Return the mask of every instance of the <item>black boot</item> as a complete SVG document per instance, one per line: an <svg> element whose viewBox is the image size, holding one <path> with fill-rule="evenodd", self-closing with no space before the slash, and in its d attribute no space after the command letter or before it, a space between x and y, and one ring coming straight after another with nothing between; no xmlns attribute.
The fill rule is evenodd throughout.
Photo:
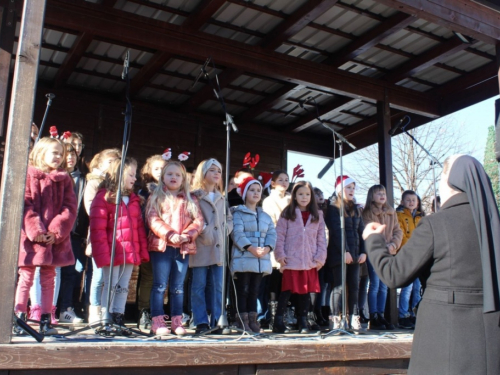
<svg viewBox="0 0 500 375"><path fill-rule="evenodd" d="M312 331L320 331L321 329L317 321L316 314L315 316L314 312L309 312L307 315L307 320L309 328Z"/></svg>
<svg viewBox="0 0 500 375"><path fill-rule="evenodd" d="M150 309L142 309L140 313L139 320L137 326L137 328L146 330L150 330L151 328L151 316Z"/></svg>
<svg viewBox="0 0 500 375"><path fill-rule="evenodd" d="M273 333L288 333L290 332L286 326L284 320L284 314L288 307L288 302L291 295L291 291L285 291L280 294L278 303L276 309L276 314L273 323Z"/></svg>
<svg viewBox="0 0 500 375"><path fill-rule="evenodd" d="M384 325L386 328L386 330L394 330L395 328L395 326L391 323L386 320L382 314L378 314L378 320L379 324Z"/></svg>
<svg viewBox="0 0 500 375"><path fill-rule="evenodd" d="M58 333L56 329L52 327L51 322L51 313L41 314L41 316L39 332L44 335L54 335Z"/></svg>
<svg viewBox="0 0 500 375"><path fill-rule="evenodd" d="M316 323L321 327L328 326L329 323L327 319L323 316L322 309L318 309L315 311L316 319Z"/></svg>
<svg viewBox="0 0 500 375"><path fill-rule="evenodd" d="M311 334L311 332L309 329L308 325L308 321L307 316L301 315L299 315L298 320L298 324L299 334Z"/></svg>
<svg viewBox="0 0 500 375"><path fill-rule="evenodd" d="M380 322L379 315L376 313L372 313L371 315L370 313L369 329L372 330L385 330L386 328L386 326Z"/></svg>
<svg viewBox="0 0 500 375"><path fill-rule="evenodd" d="M112 316L113 321L117 327L117 333L122 335L125 336L130 336L131 332L129 331L125 325L124 320L124 314L118 313L114 313L113 311Z"/></svg>
<svg viewBox="0 0 500 375"><path fill-rule="evenodd" d="M12 332L16 335L22 335L26 334L26 333L23 328L19 325L17 323L17 319L14 319ZM25 322L27 321L27 314L22 312L19 312L15 313L15 318L18 318Z"/></svg>
<svg viewBox="0 0 500 375"><path fill-rule="evenodd" d="M300 334L310 334L311 332L309 328L309 321L308 321L310 302L310 294L299 294L298 297L298 328ZM319 329L316 323L313 318L312 321L313 325Z"/></svg>
<svg viewBox="0 0 500 375"><path fill-rule="evenodd" d="M360 309L360 319L361 323L368 323L370 320L371 319L367 317L365 313L364 309Z"/></svg>
<svg viewBox="0 0 500 375"><path fill-rule="evenodd" d="M282 315L276 315L273 322L273 333L289 333L289 331L284 323Z"/></svg>
<svg viewBox="0 0 500 375"><path fill-rule="evenodd" d="M271 320L269 324L269 329L273 329L274 320L277 312L278 301L270 301L268 306L271 318Z"/></svg>

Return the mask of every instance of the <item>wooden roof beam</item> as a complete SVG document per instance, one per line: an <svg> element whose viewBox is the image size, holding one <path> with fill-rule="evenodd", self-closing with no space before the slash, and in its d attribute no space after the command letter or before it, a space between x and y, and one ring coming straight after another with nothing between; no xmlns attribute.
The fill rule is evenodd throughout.
<svg viewBox="0 0 500 375"><path fill-rule="evenodd" d="M431 66L444 60L454 54L467 48L471 44L463 43L458 37L454 36L446 42L437 46L407 62L402 64L401 66L384 77L389 82L396 83L409 76L411 76Z"/></svg>
<svg viewBox="0 0 500 375"><path fill-rule="evenodd" d="M216 56L219 64L227 67L268 77L272 80L286 81L325 91L329 91L333 94L352 97L357 99L382 100L386 89L391 99L391 103L393 107L436 118L440 116L439 106L432 96L389 84L382 80L358 75L333 69L322 64L264 50L258 46L243 45L237 42L198 31L192 31L178 26L113 9L107 9L101 6L85 2L76 4L60 0L49 0L46 12L45 23L77 30L92 32L101 39L115 40L132 45L142 45L143 50L152 48L197 59L203 59L210 55ZM106 23L101 22L104 17Z"/></svg>
<svg viewBox="0 0 500 375"><path fill-rule="evenodd" d="M226 0L230 3L236 4L241 6L247 8L259 11L260 12L271 15L278 18L282 18L283 19L288 17L289 16L285 13L280 11L277 11L265 6L258 5L254 3L249 1L239 0Z"/></svg>
<svg viewBox="0 0 500 375"><path fill-rule="evenodd" d="M190 29L197 30L211 19L211 18L220 8L227 0L202 0L185 21L182 26Z"/></svg>
<svg viewBox="0 0 500 375"><path fill-rule="evenodd" d="M346 47L339 52L322 62L324 63L338 67L362 54L376 45L389 36L403 29L418 19L404 13L397 13L373 28L369 30L362 36L346 46Z"/></svg>
<svg viewBox="0 0 500 375"><path fill-rule="evenodd" d="M339 0L309 0L268 34L266 38L262 41L261 46L266 49L274 50L278 47L285 41L296 34L317 18L336 4Z"/></svg>
<svg viewBox="0 0 500 375"><path fill-rule="evenodd" d="M440 96L445 97L466 90L470 87L473 86L497 76L498 72L495 60L489 63L480 67L465 75L456 78L448 82L436 89L431 92Z"/></svg>
<svg viewBox="0 0 500 375"><path fill-rule="evenodd" d="M360 102L361 100L357 99L353 99L348 97L341 97L333 100L332 102L318 108L319 116L324 116L333 112L340 112L350 107L355 104ZM293 123L285 127L287 131L295 132L299 132L304 130L318 123L316 110L312 110L304 116L303 116Z"/></svg>
<svg viewBox="0 0 500 375"><path fill-rule="evenodd" d="M144 86L150 81L153 76L159 72L162 68L173 56L173 54L168 52L158 51L151 58L140 70L133 78L130 83L130 95L135 96L140 90Z"/></svg>
<svg viewBox="0 0 500 375"><path fill-rule="evenodd" d="M81 58L86 51L93 39L93 34L87 31L80 33L67 54L61 67L58 71L55 78L54 83L54 87L58 88L62 86L67 80L70 76L73 71L76 67Z"/></svg>

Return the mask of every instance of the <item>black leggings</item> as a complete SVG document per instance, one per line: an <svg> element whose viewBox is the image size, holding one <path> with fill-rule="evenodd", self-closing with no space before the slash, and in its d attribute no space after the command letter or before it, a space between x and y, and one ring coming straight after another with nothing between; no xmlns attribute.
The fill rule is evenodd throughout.
<svg viewBox="0 0 500 375"><path fill-rule="evenodd" d="M237 304L239 313L257 312L257 299L259 292L260 285L263 275L262 273L244 272L236 272L234 276L235 276L236 293Z"/></svg>
<svg viewBox="0 0 500 375"><path fill-rule="evenodd" d="M348 264L346 267L346 282L348 298L348 312L352 315L358 315L358 303L359 281L359 264ZM341 264L333 267L332 271L333 277L333 287L330 296L330 308L334 315L338 315L340 312L341 297L342 289L342 271Z"/></svg>

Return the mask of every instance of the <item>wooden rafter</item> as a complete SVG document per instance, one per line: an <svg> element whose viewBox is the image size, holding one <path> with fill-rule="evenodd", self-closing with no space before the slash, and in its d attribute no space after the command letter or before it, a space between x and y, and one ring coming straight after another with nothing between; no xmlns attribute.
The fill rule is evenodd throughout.
<svg viewBox="0 0 500 375"><path fill-rule="evenodd" d="M70 76L73 71L76 67L81 58L86 51L93 39L93 34L87 31L80 33L67 54L64 61L62 65L58 71L54 81L54 86L57 88L62 86Z"/></svg>
<svg viewBox="0 0 500 375"><path fill-rule="evenodd" d="M135 76L131 81L130 86L130 95L132 96L136 95L145 84L148 83L153 76L172 58L173 54L167 52L159 51L152 56L150 60Z"/></svg>
<svg viewBox="0 0 500 375"><path fill-rule="evenodd" d="M441 96L447 96L467 89L472 86L482 82L490 79L498 75L498 70L495 62L492 62L480 67L465 75L456 78L439 87L432 91L432 92Z"/></svg>
<svg viewBox="0 0 500 375"><path fill-rule="evenodd" d="M207 22L220 8L227 0L202 0L194 10L185 21L183 24L183 26L193 30L197 30Z"/></svg>
<svg viewBox="0 0 500 375"><path fill-rule="evenodd" d="M383 40L414 22L416 21L416 18L404 13L396 13L396 14L383 21L372 29L368 31L361 37L349 44L339 52L322 62L324 63L338 67L348 61L352 60L376 45Z"/></svg>
<svg viewBox="0 0 500 375"><path fill-rule="evenodd" d="M454 36L444 43L439 45L403 64L387 75L385 77L386 80L390 82L396 83L407 77L415 74L435 64L444 60L450 56L469 47L469 44L462 42L458 37Z"/></svg>
<svg viewBox="0 0 500 375"><path fill-rule="evenodd" d="M332 7L339 1L337 0L309 0L268 34L266 38L262 41L261 46L264 48L273 50L279 46L285 41L296 34L310 23Z"/></svg>
<svg viewBox="0 0 500 375"><path fill-rule="evenodd" d="M258 5L254 3L249 1L239 0L228 0L229 3L231 3L239 5L246 8L256 10L263 13L271 15L278 18L286 18L289 16L285 13L280 11L277 11L265 6Z"/></svg>

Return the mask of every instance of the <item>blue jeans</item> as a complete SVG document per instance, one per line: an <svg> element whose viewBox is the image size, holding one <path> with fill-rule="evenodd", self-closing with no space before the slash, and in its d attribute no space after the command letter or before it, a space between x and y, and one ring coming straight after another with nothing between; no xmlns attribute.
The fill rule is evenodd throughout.
<svg viewBox="0 0 500 375"><path fill-rule="evenodd" d="M369 279L370 281L368 293L368 302L369 310L370 314L376 313L380 314L384 314L386 304L387 294L387 287L379 278L370 262L368 261L367 265L368 267ZM401 295L400 300L401 302Z"/></svg>
<svg viewBox="0 0 500 375"><path fill-rule="evenodd" d="M171 311L171 316L181 316L183 311L184 287L184 282L188 269L189 256L187 254L184 259L179 249L168 246L164 252L150 252L150 257L153 269L153 284L151 292L151 299L150 304L152 317L165 315L163 308L164 294L168 285L169 291L169 299Z"/></svg>
<svg viewBox="0 0 500 375"><path fill-rule="evenodd" d="M211 310L211 319L210 324L211 328L216 326L221 313L222 301L222 266L214 265L204 267L196 267L192 268L193 273L193 277L191 289L191 304L194 320L194 325L209 324L207 310ZM206 289L211 288L210 292Z"/></svg>
<svg viewBox="0 0 500 375"><path fill-rule="evenodd" d="M103 272L102 268L98 268L95 262L94 258L92 258L92 277L90 291L90 304L93 306L101 306L101 300L104 283Z"/></svg>
<svg viewBox="0 0 500 375"><path fill-rule="evenodd" d="M420 291L421 289L421 283L418 277L413 283L412 298L410 314L412 316L414 316L414 308L417 306L421 299Z"/></svg>

